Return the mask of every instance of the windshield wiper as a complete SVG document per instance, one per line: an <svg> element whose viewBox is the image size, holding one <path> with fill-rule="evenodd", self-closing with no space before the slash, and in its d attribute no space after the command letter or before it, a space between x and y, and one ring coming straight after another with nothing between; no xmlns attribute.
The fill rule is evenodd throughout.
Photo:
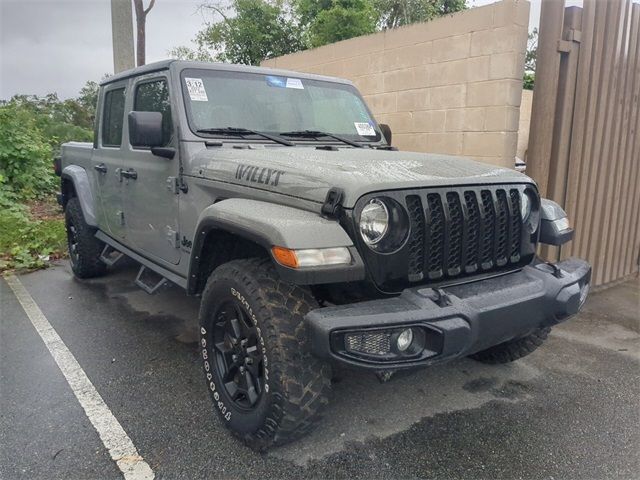
<svg viewBox="0 0 640 480"><path fill-rule="evenodd" d="M197 130L198 133L213 134L219 134L243 137L250 134L258 135L262 137L286 146L294 146L295 144L277 135L273 135L269 133L238 127L221 127L219 128L206 128Z"/></svg>
<svg viewBox="0 0 640 480"><path fill-rule="evenodd" d="M283 136L293 137L310 138L329 137L347 144L357 148L363 148L363 145L351 140L345 138L341 136L330 133L320 131L312 130L302 130L300 131L282 132L278 133Z"/></svg>

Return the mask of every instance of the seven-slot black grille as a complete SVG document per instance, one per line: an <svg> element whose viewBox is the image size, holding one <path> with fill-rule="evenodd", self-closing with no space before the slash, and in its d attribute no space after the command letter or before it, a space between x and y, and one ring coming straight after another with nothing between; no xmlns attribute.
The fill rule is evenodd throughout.
<svg viewBox="0 0 640 480"><path fill-rule="evenodd" d="M431 192L419 195L409 195L405 197L410 225L410 231L408 241L408 280L415 281L424 279L433 280L490 270L518 263L521 259L522 221L520 211L520 189L507 187L473 188Z"/></svg>

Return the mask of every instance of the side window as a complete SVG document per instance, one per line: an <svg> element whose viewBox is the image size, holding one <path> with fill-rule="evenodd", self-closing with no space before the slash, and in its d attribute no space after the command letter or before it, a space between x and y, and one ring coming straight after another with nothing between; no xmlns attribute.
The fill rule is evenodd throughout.
<svg viewBox="0 0 640 480"><path fill-rule="evenodd" d="M160 112L162 114L163 140L163 146L168 145L171 139L173 126L172 125L171 111L167 84L165 80L158 80L139 84L136 89L134 104L134 111Z"/></svg>
<svg viewBox="0 0 640 480"><path fill-rule="evenodd" d="M124 88L107 91L105 95L103 111L102 142L103 146L119 147L121 145L124 114L125 92Z"/></svg>

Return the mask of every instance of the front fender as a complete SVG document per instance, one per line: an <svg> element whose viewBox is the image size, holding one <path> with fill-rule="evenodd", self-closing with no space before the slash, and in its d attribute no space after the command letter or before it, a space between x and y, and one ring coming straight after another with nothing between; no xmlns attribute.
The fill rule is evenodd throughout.
<svg viewBox="0 0 640 480"><path fill-rule="evenodd" d="M300 269L291 269L274 262L280 275L284 280L298 284L310 284L344 282L364 279L364 265L350 238L338 222L323 218L318 214L286 206L254 200L234 198L221 201L206 208L200 214L194 238L189 276L190 284L197 279L198 265L205 238L210 231L216 229L229 232L251 241L261 246L270 254L272 245L294 249L344 247L348 247L354 262L350 265Z"/></svg>
<svg viewBox="0 0 640 480"><path fill-rule="evenodd" d="M97 223L94 205L94 201L87 173L85 169L76 165L68 165L62 171L61 178L70 181L73 185L76 195L79 200L85 221L89 226L97 227Z"/></svg>

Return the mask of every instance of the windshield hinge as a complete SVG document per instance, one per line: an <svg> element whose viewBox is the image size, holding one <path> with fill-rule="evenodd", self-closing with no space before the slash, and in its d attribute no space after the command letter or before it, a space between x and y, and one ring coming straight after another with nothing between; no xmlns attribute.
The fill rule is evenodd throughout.
<svg viewBox="0 0 640 480"><path fill-rule="evenodd" d="M166 185L168 190L175 194L179 194L180 192L184 193L188 193L188 188L182 177L177 177L169 176L166 181Z"/></svg>
<svg viewBox="0 0 640 480"><path fill-rule="evenodd" d="M344 198L344 191L341 189L336 187L332 187L327 193L324 204L321 209L322 214L327 217L332 218L338 218L342 211L342 202Z"/></svg>

